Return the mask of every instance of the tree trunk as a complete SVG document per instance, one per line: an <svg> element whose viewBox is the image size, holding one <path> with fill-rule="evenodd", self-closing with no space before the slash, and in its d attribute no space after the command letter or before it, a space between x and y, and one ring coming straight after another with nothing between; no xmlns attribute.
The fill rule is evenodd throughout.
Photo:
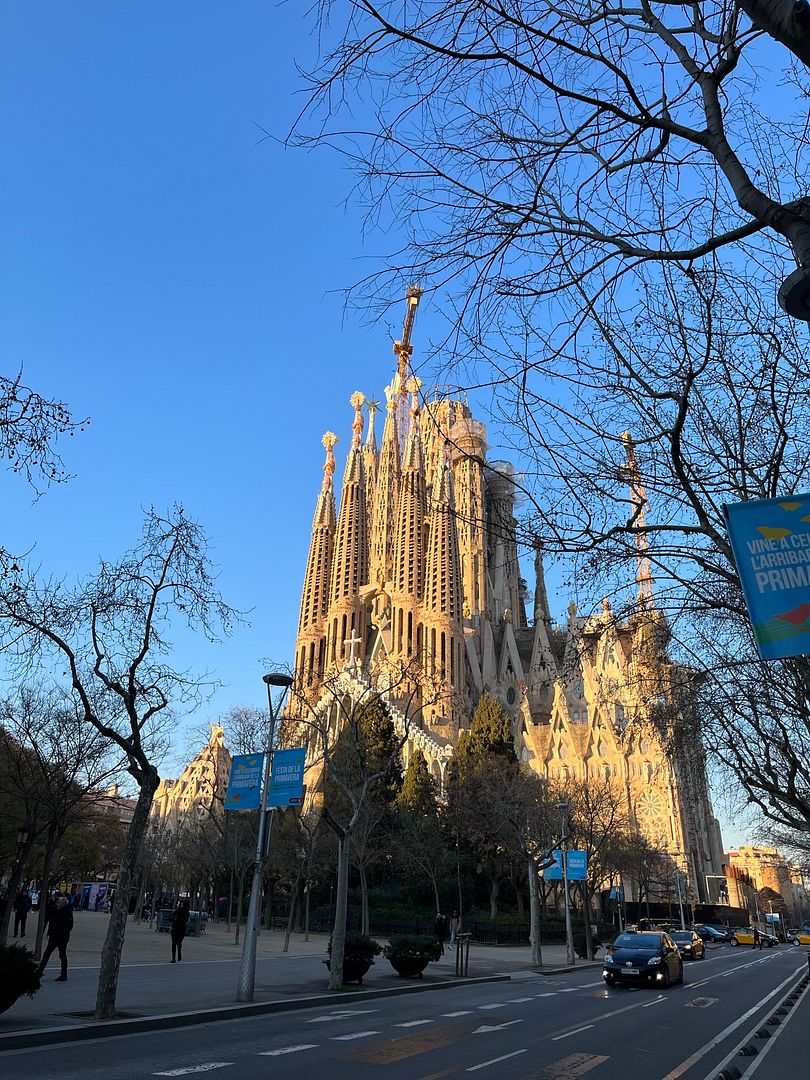
<svg viewBox="0 0 810 1080"><path fill-rule="evenodd" d="M240 930L242 921L244 897L244 887L245 873L243 870L238 877L238 893L236 919L236 926L234 944L238 945L240 936Z"/></svg>
<svg viewBox="0 0 810 1080"><path fill-rule="evenodd" d="M369 927L370 923L369 916L368 893L368 884L365 866L361 864L359 868L360 885L361 893L361 925L360 932L365 935L369 935Z"/></svg>
<svg viewBox="0 0 810 1080"><path fill-rule="evenodd" d="M308 942L309 938L310 912L310 900L311 888L308 880L305 885L305 907L304 930L304 940Z"/></svg>
<svg viewBox="0 0 810 1080"><path fill-rule="evenodd" d="M525 907L523 894L521 889L517 886L516 891L516 898L517 916L521 919L525 917Z"/></svg>
<svg viewBox="0 0 810 1080"><path fill-rule="evenodd" d="M0 941L6 942L8 937L14 901L19 891L24 870L31 851L38 836L31 830L25 843L20 849L13 865L12 871L7 885L5 898L0 901L2 913L0 917Z"/></svg>
<svg viewBox="0 0 810 1080"><path fill-rule="evenodd" d="M437 912L441 911L440 902L438 884L437 878L435 874L431 874L430 878L434 894L434 905ZM459 916L461 913L459 908L459 910Z"/></svg>
<svg viewBox="0 0 810 1080"><path fill-rule="evenodd" d="M332 933L331 945L329 989L340 990L343 983L343 964L346 934L349 867L349 836L345 831L339 842L335 915Z"/></svg>
<svg viewBox="0 0 810 1080"><path fill-rule="evenodd" d="M51 862L58 841L57 836L57 828L53 826L49 830L43 862L41 884L39 892L40 897L34 951L34 959L41 959L45 927L45 920L47 908L47 899L50 889Z"/></svg>
<svg viewBox="0 0 810 1080"><path fill-rule="evenodd" d="M490 898L490 917L493 921L497 918L498 910L498 901L500 886L500 880L496 875L491 879Z"/></svg>
<svg viewBox="0 0 810 1080"><path fill-rule="evenodd" d="M231 926L234 886L234 871L231 867L230 873L230 877L228 897L228 907L226 927L226 931L230 931Z"/></svg>
<svg viewBox="0 0 810 1080"><path fill-rule="evenodd" d="M304 861L299 866L299 867L291 897L285 939L282 952L286 953L288 952L293 923L298 903L300 882L304 867Z"/></svg>
<svg viewBox="0 0 810 1080"><path fill-rule="evenodd" d="M587 881L581 881L582 890L583 910L586 950L586 955L588 960L594 960L593 943L593 939L591 923L591 913L590 892Z"/></svg>
<svg viewBox="0 0 810 1080"><path fill-rule="evenodd" d="M155 792L159 782L158 770L152 765L142 773L140 780L140 790L133 818L128 831L118 877L117 887L102 951L94 1019L115 1019L117 988L121 956L126 931L132 875L149 821L149 816Z"/></svg>
<svg viewBox="0 0 810 1080"><path fill-rule="evenodd" d="M530 856L528 864L529 898L530 922L531 962L533 967L542 967L540 908L538 893L538 872L537 861Z"/></svg>

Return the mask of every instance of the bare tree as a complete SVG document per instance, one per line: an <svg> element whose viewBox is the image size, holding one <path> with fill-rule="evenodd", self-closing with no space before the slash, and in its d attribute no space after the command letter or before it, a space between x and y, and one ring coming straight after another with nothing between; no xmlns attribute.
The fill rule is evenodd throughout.
<svg viewBox="0 0 810 1080"><path fill-rule="evenodd" d="M559 296L560 290L583 284L591 299L643 263L692 265L716 251L742 246L765 231L780 240L783 264L793 256L802 268L810 258L810 201L807 196L806 95L810 9L803 0L791 7L780 0L727 0L698 4L644 0L634 8L581 0L508 0L420 0L404 5L388 0L323 0L318 4L324 55L310 79L311 100L297 131L300 141L327 143L346 153L360 175L360 194L376 224L395 217L407 239L391 264L399 274L452 289L457 309L477 325L507 300Z"/></svg>
<svg viewBox="0 0 810 1080"><path fill-rule="evenodd" d="M391 783L400 765L401 749L407 740L413 719L421 708L438 701L438 692L415 661L403 666L395 665L378 674L375 684L348 672L337 672L323 681L318 701L313 704L304 688L293 687L291 712L306 735L309 748L310 790L321 804L323 818L339 839L335 914L331 940L329 988L338 990L343 984L343 964L346 934L350 847L353 836L376 789ZM391 723L388 702L394 703L402 725L394 728L394 738L378 738L379 730Z"/></svg>
<svg viewBox="0 0 810 1080"><path fill-rule="evenodd" d="M236 614L220 597L207 555L207 540L201 528L178 507L165 517L152 510L147 513L142 538L136 547L117 563L102 563L96 576L71 588L61 581L41 580L35 571L17 570L4 555L0 585L0 625L9 665L22 677L47 668L64 684L82 720L125 755L128 771L138 784L139 794L119 870L118 887L102 952L95 1015L101 1019L113 1018L121 953L125 933L133 871L159 780L155 757L160 751L162 727L178 709L197 703L206 684L203 678L171 666L168 632L173 618L214 640L218 631L227 631Z"/></svg>
<svg viewBox="0 0 810 1080"><path fill-rule="evenodd" d="M21 370L15 377L0 376L0 454L14 472L22 474L35 489L39 483L63 482L67 478L62 461L55 448L56 440L63 435L71 436L85 427L88 421L75 421L66 405L58 401L46 399L23 383Z"/></svg>

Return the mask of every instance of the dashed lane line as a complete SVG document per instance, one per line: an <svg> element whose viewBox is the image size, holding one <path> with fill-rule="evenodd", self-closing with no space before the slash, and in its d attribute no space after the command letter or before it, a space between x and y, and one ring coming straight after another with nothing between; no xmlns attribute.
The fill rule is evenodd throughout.
<svg viewBox="0 0 810 1080"><path fill-rule="evenodd" d="M505 1002L501 1002L499 1003L492 1003L478 1006L479 1010L492 1010L496 1009L505 1008L507 1003Z"/></svg>
<svg viewBox="0 0 810 1080"><path fill-rule="evenodd" d="M261 1052L260 1051L259 1056L280 1056L316 1048L318 1044L302 1044L299 1045Z"/></svg>
<svg viewBox="0 0 810 1080"><path fill-rule="evenodd" d="M662 995L657 998L643 1005L642 1008L648 1008L659 1004L665 1000L664 996Z"/></svg>
<svg viewBox="0 0 810 1080"><path fill-rule="evenodd" d="M521 997L514 999L508 999L508 1003L524 1003L533 1000L532 995L527 997Z"/></svg>
<svg viewBox="0 0 810 1080"><path fill-rule="evenodd" d="M566 1033L553 1037L551 1041L559 1041L580 1033L593 1027L595 1024L587 1024Z"/></svg>
<svg viewBox="0 0 810 1080"><path fill-rule="evenodd" d="M479 1070L501 1062L520 1055L526 1053L528 1049L524 1048L485 1062L482 1062L474 1066L467 1067L466 1071L471 1072Z"/></svg>
<svg viewBox="0 0 810 1080"><path fill-rule="evenodd" d="M451 1012L444 1014L440 1014L446 1018L455 1018L460 1016L469 1015L473 1014L473 1010L461 1010L457 1011Z"/></svg>
<svg viewBox="0 0 810 1080"><path fill-rule="evenodd" d="M431 1024L435 1022L433 1019L419 1019L395 1024L394 1027L407 1028Z"/></svg>
<svg viewBox="0 0 810 1080"><path fill-rule="evenodd" d="M170 1077L181 1076L190 1074L207 1072L224 1067L232 1066L234 1062L210 1062L195 1066L191 1066L153 1073L153 1075Z"/></svg>
<svg viewBox="0 0 810 1080"><path fill-rule="evenodd" d="M333 1041L350 1041L380 1034L380 1031L365 1031L361 1032L357 1032L334 1037L331 1037Z"/></svg>

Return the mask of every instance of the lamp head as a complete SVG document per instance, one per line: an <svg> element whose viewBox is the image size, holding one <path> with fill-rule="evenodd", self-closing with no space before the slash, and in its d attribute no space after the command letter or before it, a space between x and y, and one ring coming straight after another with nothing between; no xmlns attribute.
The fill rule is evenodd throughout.
<svg viewBox="0 0 810 1080"><path fill-rule="evenodd" d="M293 683L292 677L285 673L267 673L262 678L264 683L269 686L284 687L289 688Z"/></svg>

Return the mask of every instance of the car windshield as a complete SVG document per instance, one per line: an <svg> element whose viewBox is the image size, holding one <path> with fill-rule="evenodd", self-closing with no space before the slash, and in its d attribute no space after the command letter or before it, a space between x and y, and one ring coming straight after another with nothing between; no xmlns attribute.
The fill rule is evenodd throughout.
<svg viewBox="0 0 810 1080"><path fill-rule="evenodd" d="M670 933L670 936L676 941L691 941L692 934L688 931L678 931Z"/></svg>
<svg viewBox="0 0 810 1080"><path fill-rule="evenodd" d="M658 950L661 946L661 935L656 933L635 933L629 934L625 933L617 936L613 943L613 948L633 948L648 951Z"/></svg>

